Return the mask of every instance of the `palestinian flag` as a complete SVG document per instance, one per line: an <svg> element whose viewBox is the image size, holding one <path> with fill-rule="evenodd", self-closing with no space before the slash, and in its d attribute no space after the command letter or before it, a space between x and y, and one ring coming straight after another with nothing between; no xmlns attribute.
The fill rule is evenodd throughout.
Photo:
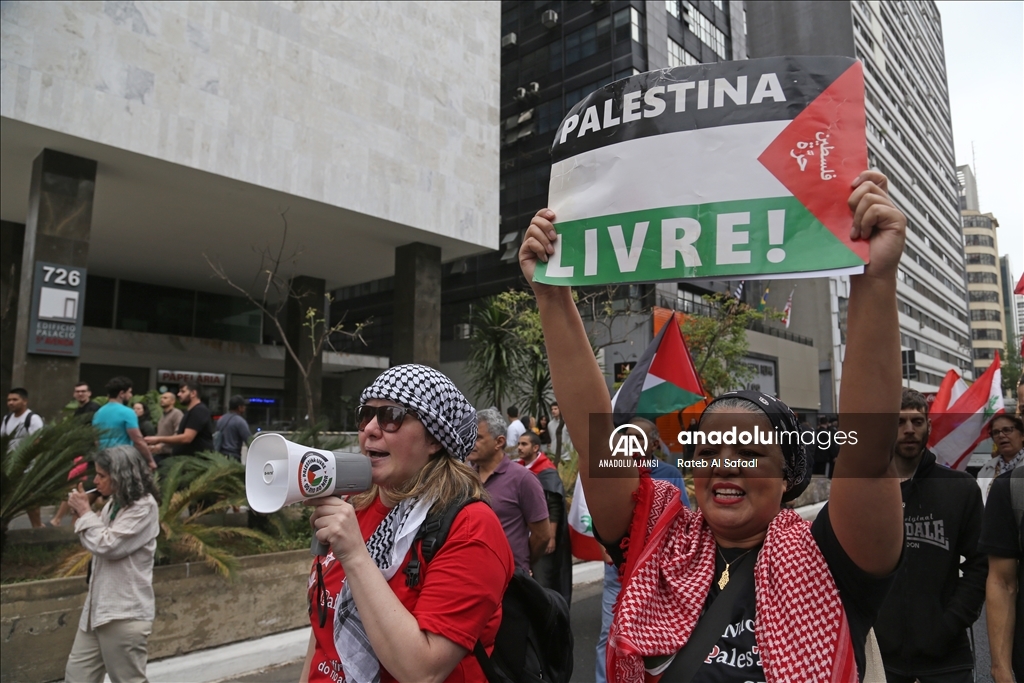
<svg viewBox="0 0 1024 683"><path fill-rule="evenodd" d="M860 62L844 56L766 58L656 70L616 81L588 95L569 111L554 137L548 205L556 212L558 233L553 256L536 270L536 281L559 285L583 285L705 278L728 280L806 277L861 272L868 259L867 243L849 239L853 216L847 204L852 182L867 166L863 69Z"/></svg>
<svg viewBox="0 0 1024 683"><path fill-rule="evenodd" d="M964 392L962 380L951 380L948 372L929 412L931 424L928 446L936 456L939 463L956 470L964 471L976 446L988 436L987 426L994 417L1005 412L1001 386L1001 371L999 355L997 351L994 361L976 381Z"/></svg>
<svg viewBox="0 0 1024 683"><path fill-rule="evenodd" d="M624 424L637 415L656 416L672 413L704 400L704 391L690 355L683 339L677 319L674 312L651 343L612 399L612 409L616 426Z"/></svg>

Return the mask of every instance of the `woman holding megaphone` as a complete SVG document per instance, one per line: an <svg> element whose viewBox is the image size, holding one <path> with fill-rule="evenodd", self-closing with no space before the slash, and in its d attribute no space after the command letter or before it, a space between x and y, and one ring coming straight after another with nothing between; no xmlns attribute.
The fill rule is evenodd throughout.
<svg viewBox="0 0 1024 683"><path fill-rule="evenodd" d="M309 585L310 616L313 628L301 682L423 681L486 681L472 650L479 641L489 653L501 621L501 599L515 569L512 553L498 518L486 503L474 502L462 507L452 523L447 539L428 564L424 564L420 544L413 541L426 519L467 501L482 501L486 495L475 473L464 462L478 435L476 411L446 375L424 365L401 365L385 371L362 393L358 416L360 449L372 462L372 488L348 501L335 497L316 499L312 522L317 540L330 546L330 554L314 562Z"/></svg>

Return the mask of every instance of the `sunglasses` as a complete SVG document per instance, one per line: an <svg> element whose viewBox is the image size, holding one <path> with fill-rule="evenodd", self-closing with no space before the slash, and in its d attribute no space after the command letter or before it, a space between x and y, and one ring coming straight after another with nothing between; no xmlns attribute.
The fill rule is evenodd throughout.
<svg viewBox="0 0 1024 683"><path fill-rule="evenodd" d="M399 406L375 406L362 405L357 408L358 431L364 431L367 425L375 418L382 431L389 433L397 432L403 424L406 414L418 418L420 417L415 411Z"/></svg>

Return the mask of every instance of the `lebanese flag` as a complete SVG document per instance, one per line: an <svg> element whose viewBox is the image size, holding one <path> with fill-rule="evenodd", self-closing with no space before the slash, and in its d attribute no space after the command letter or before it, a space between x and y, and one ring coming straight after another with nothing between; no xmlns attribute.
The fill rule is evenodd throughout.
<svg viewBox="0 0 1024 683"><path fill-rule="evenodd" d="M704 391L683 338L674 312L651 343L612 399L612 409L616 426L624 424L639 414L654 417L672 413L704 400Z"/></svg>
<svg viewBox="0 0 1024 683"><path fill-rule="evenodd" d="M933 422L939 414L948 412L951 406L970 388L955 370L950 369L945 376L933 401L929 408L929 415Z"/></svg>
<svg viewBox="0 0 1024 683"><path fill-rule="evenodd" d="M951 381L945 394L949 399L943 397L950 375L945 378L933 405L940 405L940 413L931 412L931 429L928 446L936 456L939 463L956 470L965 470L975 447L988 436L985 430L990 421L997 415L1005 412L1001 386L1000 356L996 351L996 357L987 370L958 398L949 401L958 390L957 381ZM948 402L945 411L939 403L940 398Z"/></svg>
<svg viewBox="0 0 1024 683"><path fill-rule="evenodd" d="M589 561L597 560L603 562L602 548L594 537L592 522L584 495L581 479L577 478L568 517L572 555L582 560Z"/></svg>

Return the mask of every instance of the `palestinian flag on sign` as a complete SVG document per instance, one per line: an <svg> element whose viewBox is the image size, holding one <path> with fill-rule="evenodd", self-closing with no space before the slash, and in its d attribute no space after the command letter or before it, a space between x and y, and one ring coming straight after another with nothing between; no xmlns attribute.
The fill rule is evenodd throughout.
<svg viewBox="0 0 1024 683"><path fill-rule="evenodd" d="M570 110L555 135L548 205L556 212L559 235L552 257L538 268L535 280L551 284L582 285L695 278L766 279L860 272L868 258L867 243L850 241L852 214L847 204L852 182L867 166L862 63L847 57L779 57L664 69L622 79L591 93Z"/></svg>
<svg viewBox="0 0 1024 683"><path fill-rule="evenodd" d="M673 313L651 343L612 399L612 409L616 426L624 424L637 415L654 417L675 412L703 400L704 391L681 333L676 317Z"/></svg>

